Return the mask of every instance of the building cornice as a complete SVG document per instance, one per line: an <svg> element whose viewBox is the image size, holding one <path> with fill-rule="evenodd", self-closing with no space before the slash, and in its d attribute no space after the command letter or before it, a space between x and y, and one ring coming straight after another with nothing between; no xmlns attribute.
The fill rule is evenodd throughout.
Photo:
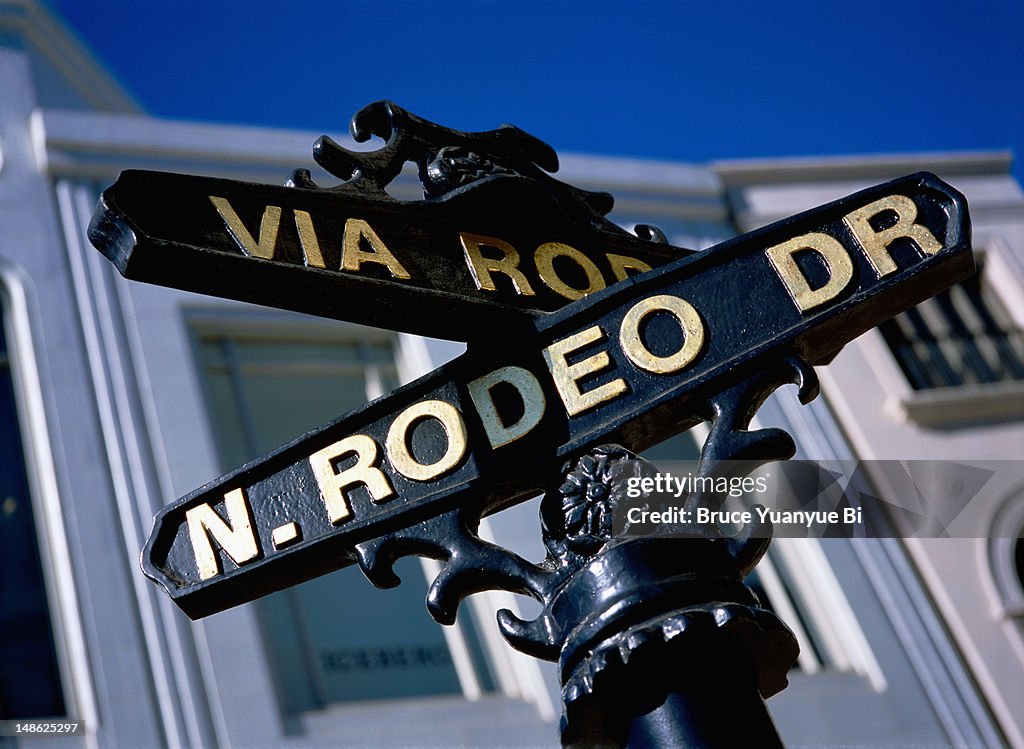
<svg viewBox="0 0 1024 749"><path fill-rule="evenodd" d="M317 168L312 159L312 147L321 132L160 119L140 114L107 113L73 110L39 109L33 115L31 127L41 169L54 176L107 179L126 168L181 172L267 183L281 184L296 167L311 168L313 179L326 184L336 184L338 179ZM693 220L724 221L723 187L710 169L688 164L572 154L563 156L556 177L575 186L614 193L617 214L640 217L664 215ZM414 200L423 196L411 165L407 173L388 189L397 199ZM375 148L374 144L359 144L347 136L331 136L346 148L357 151Z"/></svg>
<svg viewBox="0 0 1024 749"><path fill-rule="evenodd" d="M728 188L767 183L776 185L786 183L855 180L881 181L921 170L929 170L948 176L990 174L1008 174L1013 163L1013 154L1007 150L986 151L934 152L871 155L853 155L829 157L801 157L714 161L710 165Z"/></svg>
<svg viewBox="0 0 1024 749"><path fill-rule="evenodd" d="M0 31L9 31L17 34L52 66L86 102L101 111L138 112L142 109L133 98L109 73L74 35L45 8L33 0L0 0Z"/></svg>

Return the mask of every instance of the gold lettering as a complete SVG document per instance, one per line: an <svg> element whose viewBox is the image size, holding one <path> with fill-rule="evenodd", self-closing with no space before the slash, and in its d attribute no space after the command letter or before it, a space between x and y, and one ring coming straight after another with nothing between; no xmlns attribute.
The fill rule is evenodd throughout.
<svg viewBox="0 0 1024 749"><path fill-rule="evenodd" d="M468 383L468 391L480 416L487 436L492 448L497 448L521 438L535 427L542 418L546 405L544 394L536 377L526 369L515 366L507 366L493 371L482 377ZM518 420L511 424L505 424L498 413L490 391L500 383L508 383L519 393L524 405L524 412Z"/></svg>
<svg viewBox="0 0 1024 749"><path fill-rule="evenodd" d="M538 247L534 255L535 262L540 277L548 287L560 295L570 300L575 300L606 287L598 267L586 255L572 247L561 243L549 242ZM554 260L559 257L565 257L574 261L584 272L587 278L587 287L580 289L570 286L560 279L554 269Z"/></svg>
<svg viewBox="0 0 1024 749"><path fill-rule="evenodd" d="M915 222L917 215L917 208L912 199L902 195L893 195L878 200L845 216L843 220L865 252L880 279L898 269L887 249L890 244L898 238L911 238L923 254L932 255L942 249L942 243L938 241L928 228ZM893 211L897 217L896 223L891 227L877 231L871 225L870 220L884 211Z"/></svg>
<svg viewBox="0 0 1024 749"><path fill-rule="evenodd" d="M657 295L639 301L625 314L620 331L620 343L626 356L639 368L655 374L666 374L676 372L691 364L702 348L704 339L704 325L695 308L683 299L668 295ZM684 335L683 345L676 353L663 357L653 354L644 344L640 331L641 324L647 316L662 310L673 315L680 324Z"/></svg>
<svg viewBox="0 0 1024 749"><path fill-rule="evenodd" d="M360 219L350 218L345 221L341 270L359 271L362 263L366 262L384 265L394 278L409 279L411 276L385 245L378 235L366 221ZM361 239L366 240L371 249L367 252L361 249Z"/></svg>
<svg viewBox="0 0 1024 749"><path fill-rule="evenodd" d="M394 469L411 480L426 481L442 475L458 465L466 453L468 445L466 430L461 414L451 404L437 400L430 400L417 403L404 410L391 425L386 438L386 446L388 457ZM440 422L447 436L447 446L444 455L432 464L420 464L411 453L408 441L408 432L415 423L425 418L433 418Z"/></svg>
<svg viewBox="0 0 1024 749"><path fill-rule="evenodd" d="M218 556L214 550L211 539L239 566L258 557L260 552L257 539L252 527L250 508L241 488L237 488L225 494L224 502L228 517L228 523L208 504L203 504L186 511L186 521L201 581L206 580L219 574L221 570Z"/></svg>
<svg viewBox="0 0 1024 749"><path fill-rule="evenodd" d="M351 517L351 508L344 490L355 485L366 486L374 502L381 502L394 496L395 492L386 475L376 465L379 450L376 442L366 435L356 434L342 439L310 456L309 462L317 482L331 522L336 525ZM356 464L338 473L334 470L334 461L350 453L356 453Z"/></svg>
<svg viewBox="0 0 1024 749"><path fill-rule="evenodd" d="M468 233L460 233L460 239L471 275L478 290L496 291L496 287L491 273L502 273L508 277L519 295L533 296L535 293L525 276L518 268L519 254L510 244L499 239ZM498 259L485 257L480 250L482 245L502 251L503 258Z"/></svg>
<svg viewBox="0 0 1024 749"><path fill-rule="evenodd" d="M281 208L277 206L266 206L261 219L259 239L255 239L244 225L236 212L227 200L217 196L208 196L224 222L231 236L246 255L264 259L272 259L276 244L281 214Z"/></svg>
<svg viewBox="0 0 1024 749"><path fill-rule="evenodd" d="M304 210L294 209L294 218L304 256L305 265L309 267L324 268L326 267L318 240L310 214Z"/></svg>
<svg viewBox="0 0 1024 749"><path fill-rule="evenodd" d="M644 262L634 258L610 253L607 253L606 256L610 265L611 269L616 280L623 280L629 276L628 269L632 269L642 273L651 270L651 266Z"/></svg>
<svg viewBox="0 0 1024 749"><path fill-rule="evenodd" d="M566 359L569 355L589 345L605 339L605 335L600 326L593 326L554 343L544 349L543 354L568 415L574 416L629 391L626 383L621 377L605 383L586 392L580 390L578 380L589 374L597 373L608 368L611 362L607 351L601 351L587 358L570 365Z"/></svg>
<svg viewBox="0 0 1024 749"><path fill-rule="evenodd" d="M809 233L774 246L765 250L770 262L799 310L806 312L833 299L848 286L853 274L853 264L847 251L835 238L823 233ZM829 272L829 280L818 289L812 289L793 256L804 250L814 251L824 260Z"/></svg>

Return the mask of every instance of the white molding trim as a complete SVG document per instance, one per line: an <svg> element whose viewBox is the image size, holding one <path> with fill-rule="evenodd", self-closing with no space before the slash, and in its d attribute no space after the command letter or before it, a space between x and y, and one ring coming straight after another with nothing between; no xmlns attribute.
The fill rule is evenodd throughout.
<svg viewBox="0 0 1024 749"><path fill-rule="evenodd" d="M129 93L125 90L61 22L56 19L42 4L33 0L0 0L0 29L11 29L23 35L27 42L57 70L84 99L100 110L117 111L140 111L140 106Z"/></svg>
<svg viewBox="0 0 1024 749"><path fill-rule="evenodd" d="M985 281L1002 303L1004 310L1020 327L1024 328L1024 257L1013 254L1008 242L1002 234L987 234L975 238L975 254L979 264L984 263Z"/></svg>
<svg viewBox="0 0 1024 749"><path fill-rule="evenodd" d="M756 572L773 607L780 618L790 629L795 636L799 647L798 665L803 673L812 674L822 671L822 665L816 656L812 641L803 625L790 594L787 590L777 570L770 551L757 563ZM781 539L775 539L776 550Z"/></svg>
<svg viewBox="0 0 1024 749"><path fill-rule="evenodd" d="M113 490L113 502L124 547L111 552L121 554L130 569L134 568L150 521L147 510L153 502L148 493L143 453L146 449L145 424L138 421L129 402L131 384L123 367L122 351L115 345L115 310L110 307L102 291L103 274L110 272L88 244L84 229L92 209L92 195L89 187L66 180L56 182L55 191L75 296L74 302L80 319L88 368L92 381L105 456ZM141 574L130 574L129 579L136 603L143 640L146 646L145 661L149 669L163 730L171 746L182 746L201 737L199 723L180 720L177 708L180 702L177 692L180 676L169 656L180 656L180 647L169 652L162 645L172 632L162 625L155 589Z"/></svg>
<svg viewBox="0 0 1024 749"><path fill-rule="evenodd" d="M87 745L96 746L96 731L99 721L96 695L92 681L75 582L77 576L71 558L63 516L62 499L54 462L38 365L33 340L31 301L25 280L17 268L0 257L0 305L4 307L10 364L30 490L58 659L68 714L82 722L86 728Z"/></svg>
<svg viewBox="0 0 1024 749"><path fill-rule="evenodd" d="M1015 421L1024 417L1024 381L1007 381L1001 382L967 385L914 391L900 400L899 407L906 419L924 427L948 428L986 423Z"/></svg>
<svg viewBox="0 0 1024 749"><path fill-rule="evenodd" d="M774 550L784 563L799 596L805 604L805 611L814 623L815 629L822 635L823 645L828 654L828 659L838 670L849 670L866 678L876 692L884 692L888 685L884 672L873 651L853 609L842 588L822 548L819 540L815 538L796 539L776 538Z"/></svg>
<svg viewBox="0 0 1024 749"><path fill-rule="evenodd" d="M920 170L936 171L946 175L1008 173L1012 165L1013 155L1010 151L956 151L950 152L935 152L831 156L825 157L817 156L713 161L711 165L728 187L738 187L755 184L777 185L786 183L827 182L850 179L881 180L894 178Z"/></svg>

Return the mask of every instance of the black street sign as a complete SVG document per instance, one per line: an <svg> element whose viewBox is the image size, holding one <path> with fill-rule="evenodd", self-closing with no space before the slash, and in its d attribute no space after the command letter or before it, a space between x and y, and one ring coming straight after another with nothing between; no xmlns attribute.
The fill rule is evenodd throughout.
<svg viewBox="0 0 1024 749"><path fill-rule="evenodd" d="M319 187L300 169L285 187L149 171L125 171L103 194L89 236L126 278L428 336L466 341L487 338L508 321L548 312L634 274L679 259L692 251L669 246L655 229L637 227L644 239L626 232L603 217L612 207L611 195L584 191L553 179L547 172L557 170L557 156L544 144L510 125L484 133L462 133L425 122L387 102L365 108L352 122L357 140L376 133L388 141L379 152L350 152L324 136L313 153L320 164L347 181L335 187ZM425 198L409 202L394 200L385 189L408 160L418 164Z"/></svg>
<svg viewBox="0 0 1024 749"><path fill-rule="evenodd" d="M617 283L546 315L510 317L476 331L467 354L417 381L352 412L203 487L161 511L143 555L144 570L193 618L203 616L361 560L365 568L383 538L419 527L429 534L430 520L460 507L479 517L536 494L567 457L611 440L638 452L705 419L718 394L764 374L791 368L797 381L812 377L807 366L827 362L847 341L974 272L964 198L934 176L922 173L872 188ZM215 212L197 232L221 232ZM424 319L435 313L430 306L410 310ZM294 245L286 262L302 270ZM197 190L195 202L209 201L204 190ZM241 221L254 227L254 215Z"/></svg>

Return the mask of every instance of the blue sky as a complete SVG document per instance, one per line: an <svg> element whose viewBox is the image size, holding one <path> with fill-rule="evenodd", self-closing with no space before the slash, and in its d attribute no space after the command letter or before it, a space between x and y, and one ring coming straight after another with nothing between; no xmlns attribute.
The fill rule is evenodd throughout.
<svg viewBox="0 0 1024 749"><path fill-rule="evenodd" d="M712 159L966 149L1010 149L1024 155L1024 3L1019 0L925 0L668 2L493 0L380 1L264 0L51 0L51 4L149 112L160 116L302 128L331 133L343 132L352 113L373 99L390 98L417 114L458 129L482 130L510 121L564 151L703 162Z"/></svg>

